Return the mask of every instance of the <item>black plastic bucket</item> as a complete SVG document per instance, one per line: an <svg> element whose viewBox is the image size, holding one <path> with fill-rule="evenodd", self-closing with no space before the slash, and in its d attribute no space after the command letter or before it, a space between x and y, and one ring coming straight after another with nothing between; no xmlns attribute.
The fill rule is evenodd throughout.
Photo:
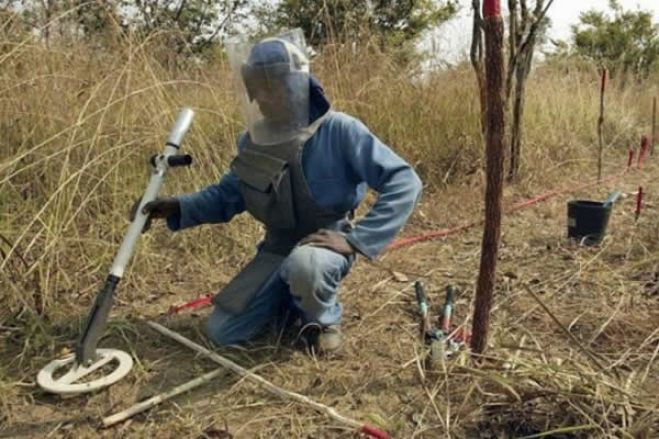
<svg viewBox="0 0 659 439"><path fill-rule="evenodd" d="M605 234L611 212L612 204L605 207L604 203L600 202L585 200L573 200L568 202L568 237L581 240L585 245L596 245L601 242Z"/></svg>

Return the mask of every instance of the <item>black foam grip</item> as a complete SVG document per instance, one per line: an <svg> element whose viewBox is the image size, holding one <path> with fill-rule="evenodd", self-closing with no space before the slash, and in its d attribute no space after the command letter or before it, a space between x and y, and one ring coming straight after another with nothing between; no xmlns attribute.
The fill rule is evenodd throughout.
<svg viewBox="0 0 659 439"><path fill-rule="evenodd" d="M176 155L168 156L167 159L168 164L170 167L185 166L189 166L192 162L192 156L188 154L184 154L186 155Z"/></svg>

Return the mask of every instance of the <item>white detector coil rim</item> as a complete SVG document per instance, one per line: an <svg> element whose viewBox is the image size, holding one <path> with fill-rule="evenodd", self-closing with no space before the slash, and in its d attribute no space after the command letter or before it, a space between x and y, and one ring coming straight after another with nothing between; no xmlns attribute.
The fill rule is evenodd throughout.
<svg viewBox="0 0 659 439"><path fill-rule="evenodd" d="M115 349L97 349L98 360L88 367L78 366L74 365L71 369L62 376L57 379L53 379L53 374L59 369L67 365L74 363L76 355L72 354L62 359L53 360L40 371L37 377L37 383L45 390L57 394L67 395L91 392L113 384L127 375L133 366L133 360L131 356L123 351ZM115 360L118 362L118 366L110 374L92 381L78 383L77 381L87 375Z"/></svg>

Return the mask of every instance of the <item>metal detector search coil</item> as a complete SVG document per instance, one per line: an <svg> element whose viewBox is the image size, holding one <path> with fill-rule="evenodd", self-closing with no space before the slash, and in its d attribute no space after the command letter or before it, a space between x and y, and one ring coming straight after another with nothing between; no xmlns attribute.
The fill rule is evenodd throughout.
<svg viewBox="0 0 659 439"><path fill-rule="evenodd" d="M141 211L145 204L156 199L169 167L186 166L192 163L191 156L178 154L181 143L191 124L194 114L190 108L184 108L179 114L166 142L164 152L151 158L152 171L148 185L142 197L135 216L128 229L114 260L109 274L103 286L97 295L81 335L76 346L75 353L69 357L52 361L39 372L37 379L38 384L47 391L59 394L75 394L94 391L112 384L126 376L132 367L133 361L129 354L115 349L97 349L97 345L104 332L113 302L114 293L122 277L146 222L149 216ZM85 382L78 381L95 371L102 372L102 367L115 363L119 363L110 373L100 378ZM70 370L58 378L53 377L56 371L71 364Z"/></svg>
<svg viewBox="0 0 659 439"><path fill-rule="evenodd" d="M133 365L133 360L131 356L125 352L115 349L97 349L96 353L98 358L96 362L87 367L75 364L70 370L60 377L56 379L54 377L55 372L61 368L76 362L74 353L62 359L58 359L51 362L40 371L37 377L37 381L40 387L52 393L67 395L83 393L88 392L108 386L118 381L128 374ZM117 367L109 374L91 381L79 382L82 378L107 365L114 361L118 362Z"/></svg>

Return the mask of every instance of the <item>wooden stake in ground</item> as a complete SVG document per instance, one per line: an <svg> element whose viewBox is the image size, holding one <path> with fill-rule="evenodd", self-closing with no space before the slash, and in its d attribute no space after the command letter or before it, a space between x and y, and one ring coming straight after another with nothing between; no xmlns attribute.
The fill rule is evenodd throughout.
<svg viewBox="0 0 659 439"><path fill-rule="evenodd" d="M636 202L635 217L635 221L639 221L638 220L640 216L643 205L643 189L640 185L637 192Z"/></svg>
<svg viewBox="0 0 659 439"><path fill-rule="evenodd" d="M496 265L501 226L502 206L502 191L504 148L504 105L503 20L501 15L500 0L486 0L483 5L486 55L487 113L486 148L486 172L487 178L485 200L485 221L481 252L480 268L477 285L473 323L473 333L471 341L471 348L474 353L481 354L485 349L487 344L490 314L495 280Z"/></svg>
<svg viewBox="0 0 659 439"><path fill-rule="evenodd" d="M390 439L390 436L385 432L377 428L362 423L358 421L344 416L340 414L333 408L317 402L303 395L278 387L261 377L231 361L199 345L177 333L155 322L147 322L147 324L161 334L171 338L201 354L206 357L261 386L275 395L285 400L293 400L313 408L318 411L343 424L356 429L362 433L377 439Z"/></svg>
<svg viewBox="0 0 659 439"><path fill-rule="evenodd" d="M597 129L598 133L599 150L598 155L598 182L601 182L602 171L603 151L603 133L604 111L604 98L607 80L607 69L603 67L602 72L601 80L600 105L600 110Z"/></svg>

